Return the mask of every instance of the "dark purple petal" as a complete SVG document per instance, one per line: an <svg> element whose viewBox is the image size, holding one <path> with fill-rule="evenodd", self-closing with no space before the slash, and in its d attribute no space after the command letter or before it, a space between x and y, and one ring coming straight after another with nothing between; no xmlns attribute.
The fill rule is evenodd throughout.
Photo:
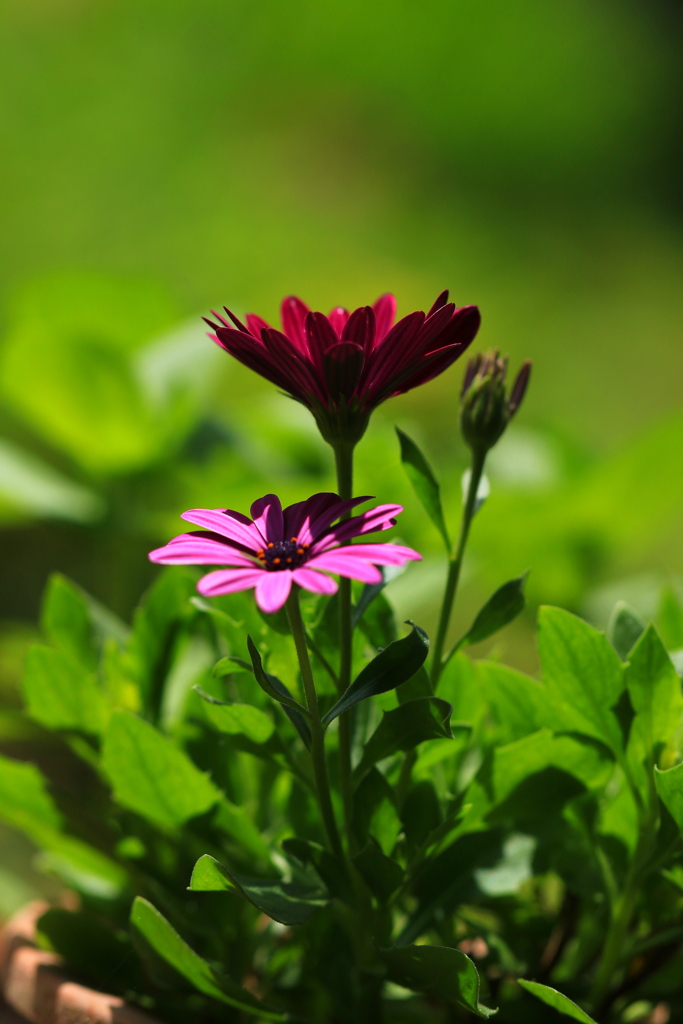
<svg viewBox="0 0 683 1024"><path fill-rule="evenodd" d="M284 333L302 355L307 355L308 353L304 327L306 316L310 308L301 300L293 295L284 299L281 305L281 320Z"/></svg>
<svg viewBox="0 0 683 1024"><path fill-rule="evenodd" d="M276 368L288 381L286 390L297 397L304 396L308 393L312 393L321 400L325 401L325 391L310 362L303 359L289 339L283 334L275 329L271 328L262 330L262 340Z"/></svg>
<svg viewBox="0 0 683 1024"><path fill-rule="evenodd" d="M321 313L307 313L305 327L310 358L318 370L322 370L324 356L327 350L339 342L337 334L327 317Z"/></svg>
<svg viewBox="0 0 683 1024"><path fill-rule="evenodd" d="M427 315L428 318L432 316L435 312L444 306L448 302L449 292L446 288L440 295L439 295L432 306Z"/></svg>
<svg viewBox="0 0 683 1024"><path fill-rule="evenodd" d="M363 351L367 352L371 350L374 342L376 327L374 311L370 306L357 308L350 316L344 328L341 338L342 342L351 342L360 346Z"/></svg>
<svg viewBox="0 0 683 1024"><path fill-rule="evenodd" d="M225 306L224 309L229 318L235 326L239 331L244 333L248 333L247 327Z"/></svg>
<svg viewBox="0 0 683 1024"><path fill-rule="evenodd" d="M411 360L415 340L424 321L424 312L414 312L401 319L391 330L380 344L376 346L368 359L361 383L361 388L373 392L384 390L393 377Z"/></svg>
<svg viewBox="0 0 683 1024"><path fill-rule="evenodd" d="M390 528L395 525L394 516L402 512L403 508L399 505L382 505L340 523L334 527L322 538L311 547L311 554L324 550L336 544L360 535Z"/></svg>
<svg viewBox="0 0 683 1024"><path fill-rule="evenodd" d="M308 543L310 539L301 535L305 524L308 532L308 524L313 521L327 509L339 503L339 495L333 492L320 492L305 500L291 505L284 509L284 535L286 539L297 538L303 543ZM332 522L336 516L328 521Z"/></svg>
<svg viewBox="0 0 683 1024"><path fill-rule="evenodd" d="M523 399L527 388L532 366L531 360L526 360L518 374L512 389L508 403L508 411L511 418L518 409Z"/></svg>
<svg viewBox="0 0 683 1024"><path fill-rule="evenodd" d="M376 320L375 346L381 342L393 325L396 313L396 302L395 298L392 294L388 293L381 296L376 301L373 306Z"/></svg>
<svg viewBox="0 0 683 1024"><path fill-rule="evenodd" d="M261 578L267 574L263 569L227 569L225 570L217 570L206 575L199 580L197 587L199 593L207 597L223 595L255 587Z"/></svg>
<svg viewBox="0 0 683 1024"><path fill-rule="evenodd" d="M363 496L351 499L339 500L336 495L337 501L328 507L313 519L309 519L306 538L300 537L303 542L309 543L315 541L334 521L364 502L370 500L371 496Z"/></svg>
<svg viewBox="0 0 683 1024"><path fill-rule="evenodd" d="M382 574L376 567L368 562L348 556L345 548L343 552L335 550L317 555L307 563L307 567L326 571L371 584L382 582Z"/></svg>
<svg viewBox="0 0 683 1024"><path fill-rule="evenodd" d="M271 541L275 543L284 539L284 524L283 513L280 500L275 494L269 494L253 502L250 511L254 521L254 526L259 532L265 544Z"/></svg>
<svg viewBox="0 0 683 1024"><path fill-rule="evenodd" d="M415 342L416 351L426 352L432 347L438 347L433 345L435 341L448 325L455 311L455 304L448 303L433 314L426 318L420 330Z"/></svg>
<svg viewBox="0 0 683 1024"><path fill-rule="evenodd" d="M288 374L281 371L272 358L261 340L256 340L249 334L243 334L233 329L223 328L217 330L215 339L220 346L249 368L286 391L292 391L292 383Z"/></svg>
<svg viewBox="0 0 683 1024"><path fill-rule="evenodd" d="M329 396L336 401L341 395L350 398L353 394L362 372L365 360L363 348L359 345L350 342L343 341L333 345L323 356L323 375Z"/></svg>
<svg viewBox="0 0 683 1024"><path fill-rule="evenodd" d="M334 594L338 589L337 583L329 577L321 573L305 567L301 567L293 570L292 574L294 582L305 589L313 593L328 595Z"/></svg>
<svg viewBox="0 0 683 1024"><path fill-rule="evenodd" d="M291 570L272 572L263 572L256 585L256 601L260 609L267 613L274 613L280 610L285 603L291 590L293 574Z"/></svg>
<svg viewBox="0 0 683 1024"><path fill-rule="evenodd" d="M261 337L261 332L264 328L269 330L270 326L267 322L257 315L249 313L246 316L247 325L249 331L253 337L260 341Z"/></svg>
<svg viewBox="0 0 683 1024"><path fill-rule="evenodd" d="M249 550L258 551L262 546L261 536L252 524L248 525L240 522L222 510L195 509L184 512L180 517L187 521L215 532Z"/></svg>

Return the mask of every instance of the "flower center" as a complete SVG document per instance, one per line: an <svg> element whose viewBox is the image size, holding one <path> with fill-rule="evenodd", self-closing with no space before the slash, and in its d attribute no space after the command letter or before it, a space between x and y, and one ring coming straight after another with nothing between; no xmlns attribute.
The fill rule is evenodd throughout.
<svg viewBox="0 0 683 1024"><path fill-rule="evenodd" d="M257 551L257 556L268 571L275 571L295 568L303 564L306 558L308 544L300 544L296 537L289 540L278 542L271 542L264 548Z"/></svg>

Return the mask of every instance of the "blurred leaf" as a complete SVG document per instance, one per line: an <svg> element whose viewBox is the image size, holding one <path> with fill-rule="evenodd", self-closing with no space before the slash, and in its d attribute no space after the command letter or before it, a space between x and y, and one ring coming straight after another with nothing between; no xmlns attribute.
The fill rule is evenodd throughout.
<svg viewBox="0 0 683 1024"><path fill-rule="evenodd" d="M459 640L452 653L459 648L483 641L512 621L519 615L524 608L525 604L523 589L528 573L509 581L501 586L492 596L479 612L467 633Z"/></svg>
<svg viewBox="0 0 683 1024"><path fill-rule="evenodd" d="M629 653L643 632L645 627L637 612L623 600L615 605L608 627L608 635L617 653L622 661L626 661Z"/></svg>
<svg viewBox="0 0 683 1024"><path fill-rule="evenodd" d="M518 979L518 984L529 993L535 996L540 1000L560 1013L576 1020L584 1024L596 1024L596 1022L575 1003L563 994L552 988L537 982Z"/></svg>
<svg viewBox="0 0 683 1024"><path fill-rule="evenodd" d="M442 509L439 484L425 457L412 439L397 427L396 432L399 439L401 450L401 458L404 468L423 507L441 535L447 551L450 555L451 544Z"/></svg>
<svg viewBox="0 0 683 1024"><path fill-rule="evenodd" d="M554 736L549 730L544 728L519 740L495 749L492 777L496 801L502 801L525 779L552 766L573 775L588 789L594 789L606 783L613 769L613 763L603 756L595 745L581 742L570 736Z"/></svg>
<svg viewBox="0 0 683 1024"><path fill-rule="evenodd" d="M441 808L436 791L432 782L426 779L417 783L411 788L402 804L400 814L406 838L411 847L416 848L422 845L430 834L442 823L442 817Z"/></svg>
<svg viewBox="0 0 683 1024"><path fill-rule="evenodd" d="M539 648L547 697L542 713L542 723L553 729L578 732L604 742L617 756L623 747L622 733L619 722L613 710L624 689L624 669L616 653L603 634L597 631L577 617L558 608L542 607L539 613Z"/></svg>
<svg viewBox="0 0 683 1024"><path fill-rule="evenodd" d="M354 628L359 624L369 606L382 591L386 585L385 572L385 567L379 567L383 577L381 582L374 584L364 584L357 602L352 609L352 624Z"/></svg>
<svg viewBox="0 0 683 1024"><path fill-rule="evenodd" d="M353 863L376 898L382 902L386 901L401 884L405 876L405 871L397 862L383 853L379 845L375 840L371 839L363 849L352 858Z"/></svg>
<svg viewBox="0 0 683 1024"><path fill-rule="evenodd" d="M46 829L59 830L62 825L62 819L46 788L46 781L41 772L34 765L9 759L0 755L0 819L32 838Z"/></svg>
<svg viewBox="0 0 683 1024"><path fill-rule="evenodd" d="M254 675L258 684L264 692L274 700L301 715L310 717L308 710L294 699L285 686L278 679L276 684L275 677L271 677L263 668L261 657L257 648L250 636L247 636L247 642L249 653L251 657Z"/></svg>
<svg viewBox="0 0 683 1024"><path fill-rule="evenodd" d="M43 461L4 439L0 439L0 496L21 515L60 519L87 524L98 521L104 514L106 509L104 500L95 492L71 480Z"/></svg>
<svg viewBox="0 0 683 1024"><path fill-rule="evenodd" d="M659 631L668 651L683 649L683 608L675 591L670 585L663 589L658 612Z"/></svg>
<svg viewBox="0 0 683 1024"><path fill-rule="evenodd" d="M337 856L318 844L307 840L296 838L290 838L283 841L282 848L289 857L294 857L302 864L312 867L328 890L330 895L350 904L355 902L353 887L344 862Z"/></svg>
<svg viewBox="0 0 683 1024"><path fill-rule="evenodd" d="M144 699L145 707L154 707L161 699L165 677L169 667L169 658L174 640L180 625L196 614L189 600L195 589L195 578L185 570L173 566L162 571L144 596L134 615L132 632L129 647L130 661Z"/></svg>
<svg viewBox="0 0 683 1024"><path fill-rule="evenodd" d="M387 647L397 639L398 633L394 611L383 593L378 593L366 609L358 624L360 629L372 646L378 649Z"/></svg>
<svg viewBox="0 0 683 1024"><path fill-rule="evenodd" d="M683 833L683 763L666 770L661 770L655 766L655 783L658 795L678 826L679 830Z"/></svg>
<svg viewBox="0 0 683 1024"><path fill-rule="evenodd" d="M390 857L402 828L402 823L398 814L394 792L384 775L376 768L371 768L360 783L354 795L353 816L352 826L360 845L364 846L371 836L375 838L384 854Z"/></svg>
<svg viewBox="0 0 683 1024"><path fill-rule="evenodd" d="M41 613L41 627L50 642L87 668L91 670L97 667L97 654L93 641L93 632L88 608L83 591L61 574L55 573L50 577L44 594Z"/></svg>
<svg viewBox="0 0 683 1024"><path fill-rule="evenodd" d="M626 670L626 684L635 714L629 734L628 751L629 757L640 767L645 766L648 778L643 780L644 786L650 783L652 766L666 748L670 746L680 727L683 714L683 698L680 679L654 627L649 625L631 652Z"/></svg>
<svg viewBox="0 0 683 1024"><path fill-rule="evenodd" d="M317 910L326 905L330 900L322 890L286 882L254 879L234 874L209 855L203 855L197 862L194 868L189 888L193 891L238 891L255 907L272 919L286 925L301 925Z"/></svg>
<svg viewBox="0 0 683 1024"><path fill-rule="evenodd" d="M256 860L268 864L271 856L270 850L246 808L235 804L230 801L223 795L217 805L213 820L214 825L220 829L231 838Z"/></svg>
<svg viewBox="0 0 683 1024"><path fill-rule="evenodd" d="M228 734L242 734L255 743L264 743L272 736L275 728L271 719L257 708L250 705L220 701L203 691L201 687L195 685L194 689L204 701L204 711L209 721L218 731Z"/></svg>
<svg viewBox="0 0 683 1024"><path fill-rule="evenodd" d="M488 709L486 693L478 677L476 665L463 651L455 654L444 668L436 688L436 695L448 701L453 707L453 716L455 720L468 722L476 727Z"/></svg>
<svg viewBox="0 0 683 1024"><path fill-rule="evenodd" d="M156 953L192 984L198 991L247 1013L257 1015L264 1020L285 1021L286 1015L270 1010L248 991L242 988L225 975L219 973L189 947L162 914L145 899L136 896L131 912L130 922L134 935L145 942Z"/></svg>
<svg viewBox="0 0 683 1024"><path fill-rule="evenodd" d="M504 744L521 738L535 732L539 728L542 709L546 700L545 687L535 679L505 665L495 662L480 661L476 663L477 677L481 688L487 696L497 723L499 742Z"/></svg>
<svg viewBox="0 0 683 1024"><path fill-rule="evenodd" d="M323 722L326 726L339 715L360 701L396 688L409 679L417 672L426 659L429 647L429 642L426 632L414 625L408 636L391 644L371 661L359 674L340 699L324 716Z"/></svg>
<svg viewBox="0 0 683 1024"><path fill-rule="evenodd" d="M71 969L100 984L111 984L112 976L120 971L122 964L126 967L125 974L130 974L131 966L135 970L130 940L124 933L114 930L103 922L102 918L86 911L71 911L59 908L51 908L38 919L37 928L38 934L47 939L52 950L64 957Z"/></svg>
<svg viewBox="0 0 683 1024"><path fill-rule="evenodd" d="M449 703L436 697L423 697L407 702L392 710L384 713L379 725L364 747L361 759L354 771L354 779L358 782L374 764L399 751L407 751L427 740L439 738L452 738L450 723L452 707Z"/></svg>
<svg viewBox="0 0 683 1024"><path fill-rule="evenodd" d="M396 689L396 695L400 705L419 698L432 696L433 692L431 682L428 674L423 664L413 677L402 684Z"/></svg>
<svg viewBox="0 0 683 1024"><path fill-rule="evenodd" d="M447 947L420 945L399 947L378 951L386 967L389 980L404 987L440 998L452 1005L458 1005L482 1018L487 1018L497 1012L479 1004L479 977L473 962L459 950Z"/></svg>
<svg viewBox="0 0 683 1024"><path fill-rule="evenodd" d="M106 700L94 674L81 667L68 656L55 649L41 645L33 645L29 651L26 662L23 689L29 715L46 727L57 729L72 729L92 735L99 735L105 726L108 708Z"/></svg>
<svg viewBox="0 0 683 1024"><path fill-rule="evenodd" d="M198 770L185 753L148 723L128 711L114 711L104 739L103 756L103 767L113 786L115 799L120 805L136 812L161 827L178 827L188 820L206 812L220 798L220 793L206 775Z"/></svg>

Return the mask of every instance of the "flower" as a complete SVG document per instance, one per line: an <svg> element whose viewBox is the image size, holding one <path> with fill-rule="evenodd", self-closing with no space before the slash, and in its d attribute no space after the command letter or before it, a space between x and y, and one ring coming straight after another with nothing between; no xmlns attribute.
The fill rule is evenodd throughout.
<svg viewBox="0 0 683 1024"><path fill-rule="evenodd" d="M333 445L343 442L355 444L365 431L372 410L387 399L427 382L446 370L467 348L479 329L480 315L476 306L455 307L444 290L427 313L412 312L394 324L396 305L394 296L386 293L371 306L360 307L352 313L338 306L328 316L313 311L298 297L286 297L281 305L282 332L252 313L247 315L245 325L226 307L227 320L215 312L217 323L207 319L213 340L238 360L279 387L313 412L324 439Z"/></svg>
<svg viewBox="0 0 683 1024"><path fill-rule="evenodd" d="M485 453L496 444L520 406L527 388L532 364L530 360L525 361L518 373L509 396L506 396L505 383L508 362L507 357L501 358L498 350L492 350L484 355L480 354L469 361L462 387L460 420L463 437L470 448Z"/></svg>
<svg viewBox="0 0 683 1024"><path fill-rule="evenodd" d="M285 604L293 583L313 593L331 595L337 591L337 583L324 573L332 573L372 584L382 582L378 565L399 566L410 560L420 560L422 556L410 548L391 543L349 544L351 538L393 527L403 506L390 504L378 506L332 526L334 522L368 499L363 497L342 501L336 493L322 492L283 509L277 495L268 494L254 502L250 509L252 518L230 509L195 509L183 513L182 518L205 529L180 535L148 555L151 561L164 564L221 565L231 567L210 572L199 581L197 589L203 596L218 596L255 587L257 604L264 612L275 613Z"/></svg>

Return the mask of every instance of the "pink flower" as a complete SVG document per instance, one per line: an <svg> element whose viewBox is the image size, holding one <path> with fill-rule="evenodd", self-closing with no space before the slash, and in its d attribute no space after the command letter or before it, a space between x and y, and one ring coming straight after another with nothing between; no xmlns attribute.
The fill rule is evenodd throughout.
<svg viewBox="0 0 683 1024"><path fill-rule="evenodd" d="M353 537L387 529L395 525L394 516L402 511L401 505L382 505L332 526L335 521L369 498L363 497L341 501L336 493L323 492L283 509L279 499L274 493L262 497L251 506L251 518L230 509L196 509L183 513L182 518L205 529L180 535L148 555L151 561L166 564L222 565L231 567L210 572L199 581L197 589L203 596L218 596L255 587L257 604L264 612L275 613L285 604L293 583L313 593L331 595L337 591L337 583L324 573L331 573L373 584L382 580L378 565L399 566L410 560L420 560L422 555L407 547L390 543L348 544Z"/></svg>
<svg viewBox="0 0 683 1024"><path fill-rule="evenodd" d="M412 312L394 324L396 304L393 294L382 295L373 306L358 307L352 314L338 306L328 316L313 311L297 297L286 297L281 306L282 332L252 313L247 315L245 325L226 309L228 320L215 312L217 322L206 321L216 333L209 336L238 360L279 387L312 411L324 438L332 444L341 441L356 443L364 433L371 411L387 399L431 380L450 366L464 352L479 330L480 316L477 306L455 307L444 290L428 312Z"/></svg>

